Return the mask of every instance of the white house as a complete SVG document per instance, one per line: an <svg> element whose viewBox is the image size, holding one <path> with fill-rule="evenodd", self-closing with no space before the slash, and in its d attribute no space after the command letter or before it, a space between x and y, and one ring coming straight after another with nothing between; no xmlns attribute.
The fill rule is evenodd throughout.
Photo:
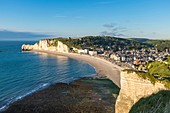
<svg viewBox="0 0 170 113"><path fill-rule="evenodd" d="M89 51L89 55L93 56L97 55L97 51Z"/></svg>
<svg viewBox="0 0 170 113"><path fill-rule="evenodd" d="M81 54L85 54L85 50L81 49L78 49L78 53Z"/></svg>
<svg viewBox="0 0 170 113"><path fill-rule="evenodd" d="M89 49L84 49L84 53L87 54L89 54Z"/></svg>

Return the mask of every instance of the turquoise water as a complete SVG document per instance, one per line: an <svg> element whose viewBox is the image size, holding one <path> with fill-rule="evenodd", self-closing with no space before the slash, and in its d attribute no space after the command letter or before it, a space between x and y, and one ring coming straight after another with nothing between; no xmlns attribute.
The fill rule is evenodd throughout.
<svg viewBox="0 0 170 113"><path fill-rule="evenodd" d="M8 105L24 97L33 93L34 92L49 86L49 85L54 84L60 82L68 83L72 81L81 77L83 77L95 74L95 69L88 64L83 62L68 58L69 57L58 56L54 56L46 54L29 52L21 52L20 50L22 43L27 43L32 44L36 42L32 42L10 41L0 41L0 111L6 109Z"/></svg>

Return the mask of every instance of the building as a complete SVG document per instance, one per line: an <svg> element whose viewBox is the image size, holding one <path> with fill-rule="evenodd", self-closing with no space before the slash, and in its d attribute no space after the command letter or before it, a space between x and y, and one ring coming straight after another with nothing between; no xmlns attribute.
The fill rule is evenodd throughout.
<svg viewBox="0 0 170 113"><path fill-rule="evenodd" d="M98 55L97 54L97 51L89 51L89 55L94 56Z"/></svg>
<svg viewBox="0 0 170 113"><path fill-rule="evenodd" d="M81 49L78 49L78 53L81 54L85 54L85 50Z"/></svg>
<svg viewBox="0 0 170 113"><path fill-rule="evenodd" d="M87 54L89 54L89 49L84 49L84 53Z"/></svg>
<svg viewBox="0 0 170 113"><path fill-rule="evenodd" d="M125 56L121 56L121 61L124 62L126 61L126 57Z"/></svg>

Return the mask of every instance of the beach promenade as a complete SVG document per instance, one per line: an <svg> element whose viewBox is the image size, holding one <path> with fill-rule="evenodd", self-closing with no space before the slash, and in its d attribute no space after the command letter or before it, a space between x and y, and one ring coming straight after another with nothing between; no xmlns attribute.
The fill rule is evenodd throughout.
<svg viewBox="0 0 170 113"><path fill-rule="evenodd" d="M34 52L40 52L49 54L58 55L64 56L78 60L88 63L93 66L96 70L97 74L104 76L105 76L111 80L119 87L121 87L120 84L120 72L123 68L120 67L104 59L93 56L85 55L84 54L70 53L55 52L51 51L39 50L31 50Z"/></svg>

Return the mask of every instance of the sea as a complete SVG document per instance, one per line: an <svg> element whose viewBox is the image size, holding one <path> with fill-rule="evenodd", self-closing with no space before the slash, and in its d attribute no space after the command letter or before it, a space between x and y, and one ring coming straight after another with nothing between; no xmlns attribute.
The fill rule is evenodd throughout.
<svg viewBox="0 0 170 113"><path fill-rule="evenodd" d="M25 97L26 96L30 95L35 92L43 89L53 84L59 83L60 82L65 83L69 83L73 81L82 77L88 77L93 75L96 74L95 68L91 66L91 65L84 62L69 58L68 57L52 55L42 53L30 52L22 52L21 49L21 45L24 44L33 44L36 42L34 41L0 41L0 112L3 111L9 107L12 103Z"/></svg>

